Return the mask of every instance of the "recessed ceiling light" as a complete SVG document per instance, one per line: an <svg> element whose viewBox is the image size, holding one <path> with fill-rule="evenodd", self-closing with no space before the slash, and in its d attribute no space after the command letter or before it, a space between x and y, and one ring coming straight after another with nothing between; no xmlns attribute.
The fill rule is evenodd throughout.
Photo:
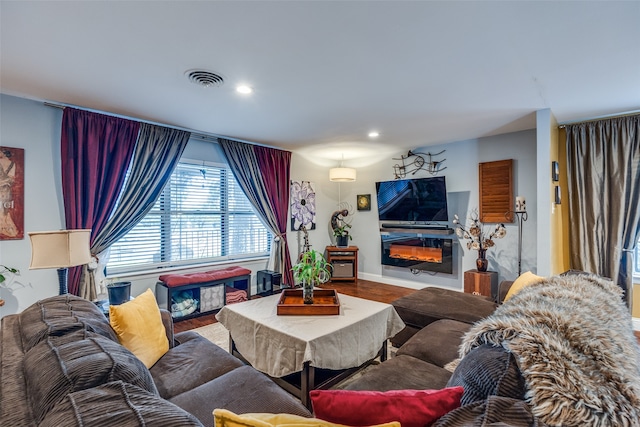
<svg viewBox="0 0 640 427"><path fill-rule="evenodd" d="M249 94L253 92L253 90L250 86L244 85L239 85L236 87L236 91L239 93L244 94Z"/></svg>
<svg viewBox="0 0 640 427"><path fill-rule="evenodd" d="M372 138L375 138L379 136L380 135L379 132L375 131L371 131L373 132L369 132L368 136Z"/></svg>

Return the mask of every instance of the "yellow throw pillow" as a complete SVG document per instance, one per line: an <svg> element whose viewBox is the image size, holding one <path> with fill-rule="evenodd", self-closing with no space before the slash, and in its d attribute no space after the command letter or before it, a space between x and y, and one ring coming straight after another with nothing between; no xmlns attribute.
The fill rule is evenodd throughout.
<svg viewBox="0 0 640 427"><path fill-rule="evenodd" d="M147 368L152 366L169 350L169 345L159 308L152 292L149 288L144 293L132 300L119 305L113 305L109 307L110 323L117 335L121 344L142 361Z"/></svg>
<svg viewBox="0 0 640 427"><path fill-rule="evenodd" d="M282 414L260 413L254 413L237 415L230 411L223 409L214 409L213 414L216 427L278 427L282 426L291 427L348 427L341 425L328 422L315 418L306 418L301 416L283 413ZM400 422L390 422L370 427L401 427Z"/></svg>
<svg viewBox="0 0 640 427"><path fill-rule="evenodd" d="M536 275L528 271L523 273L515 280L504 298L504 302L505 302L518 292L525 287L539 282L545 279L544 277Z"/></svg>

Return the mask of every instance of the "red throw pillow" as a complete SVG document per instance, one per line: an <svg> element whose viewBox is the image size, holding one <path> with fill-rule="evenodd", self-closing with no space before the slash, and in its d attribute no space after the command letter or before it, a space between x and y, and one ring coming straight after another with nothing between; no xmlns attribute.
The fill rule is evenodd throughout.
<svg viewBox="0 0 640 427"><path fill-rule="evenodd" d="M314 390L310 392L314 413L316 417L329 422L355 426L366 426L395 421L399 421L403 427L420 427L429 426L442 416L460 406L460 402L463 391L463 387L452 387L439 390L393 390L385 392L369 391L335 390Z"/></svg>

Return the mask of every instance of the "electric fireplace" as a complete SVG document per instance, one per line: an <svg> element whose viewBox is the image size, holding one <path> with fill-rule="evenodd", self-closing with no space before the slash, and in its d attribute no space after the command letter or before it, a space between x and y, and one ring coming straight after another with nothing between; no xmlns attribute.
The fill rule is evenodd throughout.
<svg viewBox="0 0 640 427"><path fill-rule="evenodd" d="M381 245L381 260L384 265L452 274L453 266L453 259L452 252L453 242L452 238L426 236L422 234L398 233L381 233L382 240Z"/></svg>

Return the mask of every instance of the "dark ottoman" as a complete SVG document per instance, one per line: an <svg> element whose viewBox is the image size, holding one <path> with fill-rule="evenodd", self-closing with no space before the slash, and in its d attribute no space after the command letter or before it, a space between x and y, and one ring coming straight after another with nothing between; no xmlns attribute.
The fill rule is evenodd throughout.
<svg viewBox="0 0 640 427"><path fill-rule="evenodd" d="M429 287L400 298L391 303L407 326L401 332L391 339L393 346L399 347L418 331L428 325L440 319L449 319L471 324L490 315L499 305L484 297L435 287Z"/></svg>

